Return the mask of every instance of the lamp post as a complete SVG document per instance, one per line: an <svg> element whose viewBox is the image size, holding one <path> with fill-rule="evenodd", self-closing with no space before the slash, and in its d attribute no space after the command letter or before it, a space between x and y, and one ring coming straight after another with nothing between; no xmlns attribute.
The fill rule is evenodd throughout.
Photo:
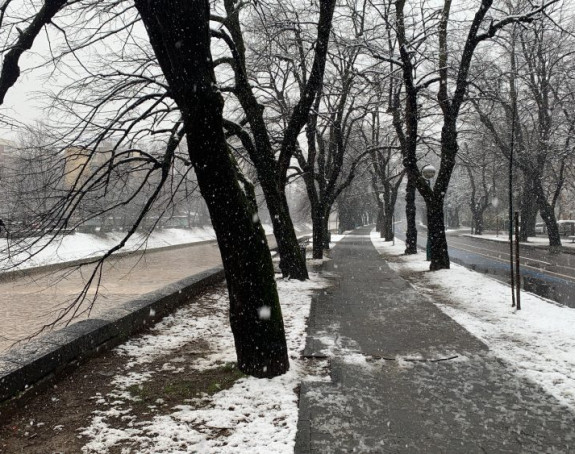
<svg viewBox="0 0 575 454"><path fill-rule="evenodd" d="M378 189L378 198L381 204L380 208L380 212L378 214L378 220L377 220L380 231L379 230L380 235L380 238L384 238L385 234L384 235L384 230L385 230L383 213L384 209L384 194L382 189Z"/></svg>
<svg viewBox="0 0 575 454"><path fill-rule="evenodd" d="M426 180L431 189L431 181L434 177L436 173L435 167L427 163L421 170L422 175ZM429 226L429 212L428 215L427 235L426 256L426 260L429 261L431 260L431 246Z"/></svg>

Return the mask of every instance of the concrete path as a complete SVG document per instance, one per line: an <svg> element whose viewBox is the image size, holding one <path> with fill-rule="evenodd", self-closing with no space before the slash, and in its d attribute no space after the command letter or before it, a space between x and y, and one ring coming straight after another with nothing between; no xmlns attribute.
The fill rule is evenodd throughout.
<svg viewBox="0 0 575 454"><path fill-rule="evenodd" d="M338 275L338 284L313 301L305 357L329 357L331 366L331 382L307 382L302 384L295 453L542 453L575 452L575 416L536 385L516 376L506 365L491 354L487 347L444 314L391 270L372 246L367 227L345 237L334 249L328 268Z"/></svg>

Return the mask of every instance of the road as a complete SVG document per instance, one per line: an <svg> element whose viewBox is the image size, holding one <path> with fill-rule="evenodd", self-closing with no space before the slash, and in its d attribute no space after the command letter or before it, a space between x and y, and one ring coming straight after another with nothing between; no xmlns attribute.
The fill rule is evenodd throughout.
<svg viewBox="0 0 575 454"><path fill-rule="evenodd" d="M575 255L566 253L552 254L545 247L525 246L521 245L520 250L522 288L571 307L575 307ZM460 231L448 232L447 237L450 257L453 261L475 270L493 275L498 278L507 282L509 281L509 247L508 243L467 236ZM421 229L418 234L418 245L425 250L427 230ZM399 228L397 236L404 238L403 231Z"/></svg>

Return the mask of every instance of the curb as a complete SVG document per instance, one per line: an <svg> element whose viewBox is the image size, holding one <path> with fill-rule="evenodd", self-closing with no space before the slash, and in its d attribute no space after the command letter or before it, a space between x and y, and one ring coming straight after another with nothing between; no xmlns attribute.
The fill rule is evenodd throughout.
<svg viewBox="0 0 575 454"><path fill-rule="evenodd" d="M178 307L187 303L201 292L213 285L223 281L225 277L223 267L220 266L189 277L124 303L104 313L97 318L80 321L14 348L0 356L0 408L10 400L16 400L26 395L39 384L56 376L72 364L111 348L126 340L129 336L156 322Z"/></svg>

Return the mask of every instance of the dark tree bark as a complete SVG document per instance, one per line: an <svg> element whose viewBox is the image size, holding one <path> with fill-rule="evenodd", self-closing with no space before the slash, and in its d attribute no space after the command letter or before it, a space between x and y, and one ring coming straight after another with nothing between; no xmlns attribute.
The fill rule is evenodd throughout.
<svg viewBox="0 0 575 454"><path fill-rule="evenodd" d="M384 209L383 204L381 201L377 200L377 204L378 208L376 222L376 232L380 233L380 237L383 238L384 213Z"/></svg>
<svg viewBox="0 0 575 454"><path fill-rule="evenodd" d="M445 232L443 198L438 198L437 200L433 200L428 206L427 215L429 238L431 250L431 255L432 259L430 269L432 271L450 268L450 263L448 253L448 247Z"/></svg>
<svg viewBox="0 0 575 454"><path fill-rule="evenodd" d="M314 259L322 259L324 250L329 249L329 245L331 237L329 230L329 210L322 203L318 203L312 211L313 237L313 246L312 250Z"/></svg>
<svg viewBox="0 0 575 454"><path fill-rule="evenodd" d="M217 238L225 270L230 302L230 321L235 340L239 369L245 373L259 377L272 377L285 373L289 367L283 322L274 277L273 267L263 230L259 222L254 222L255 214L246 195L239 186L237 172L230 155L224 134L222 117L223 101L217 89L210 50L209 0L134 0L145 25L154 51L171 90L171 94L181 111L191 160L197 175L199 187L206 201Z"/></svg>
<svg viewBox="0 0 575 454"><path fill-rule="evenodd" d="M312 234L313 238L312 257L315 259L323 259L324 235L324 212L323 208L319 206L320 204L318 203L315 208L316 209L312 208L312 227L313 225Z"/></svg>
<svg viewBox="0 0 575 454"><path fill-rule="evenodd" d="M416 216L416 206L415 204L416 188L413 177L408 173L405 199L406 201L406 209L405 207L407 225L406 236L406 244L405 255L417 254L417 239Z"/></svg>
<svg viewBox="0 0 575 454"><path fill-rule="evenodd" d="M329 210L326 214L325 219L323 226L323 246L324 250L328 250L330 248L331 238L331 232L329 228Z"/></svg>
<svg viewBox="0 0 575 454"><path fill-rule="evenodd" d="M541 183L541 179L532 178L536 201L542 218L546 225L548 232L549 243L550 251L555 253L561 251L562 245L558 226L554 208L552 204L548 202L545 192Z"/></svg>
<svg viewBox="0 0 575 454"><path fill-rule="evenodd" d="M457 136L457 120L469 86L469 71L476 48L480 43L493 37L506 25L516 22L532 22L534 16L541 13L552 1L540 6L536 6L528 13L520 16L512 15L498 21L491 21L487 28L483 27L493 3L493 0L482 0L473 17L456 68L451 68L449 64L448 39L447 33L451 10L452 0L444 0L440 13L437 36L438 40L438 77L431 81L439 83L437 99L443 115L443 123L441 135L441 162L435 184L432 189L426 182L417 166L416 148L418 121L418 92L429 85L418 85L415 80L413 58L416 52L412 52L412 43L407 40L404 11L406 0L397 0L395 4L397 36L405 91L404 127L398 132L404 152L404 164L408 173L412 175L418 190L425 201L428 212L428 226L431 245L431 257L430 270L436 270L450 267L443 217L443 203L453 170L458 149ZM454 78L453 87L448 87Z"/></svg>
<svg viewBox="0 0 575 454"><path fill-rule="evenodd" d="M20 75L19 61L24 52L31 48L36 38L45 25L50 24L55 15L66 5L67 0L45 0L41 8L35 15L27 27L22 31L19 30L19 36L16 42L8 52L4 56L2 68L0 75L0 105L3 104L4 99L8 91L16 82Z"/></svg>
<svg viewBox="0 0 575 454"><path fill-rule="evenodd" d="M527 241L529 237L532 237L536 235L535 228L538 210L537 200L533 195L535 192L533 181L528 178L524 178L521 205L521 216L520 221L521 225L520 232L520 241Z"/></svg>
<svg viewBox="0 0 575 454"><path fill-rule="evenodd" d="M331 236L331 232L329 228L329 222L330 212L331 211L327 210L324 218L323 233L323 249L325 250L329 250L330 248Z"/></svg>
<svg viewBox="0 0 575 454"><path fill-rule="evenodd" d="M391 193L386 196L384 196L384 207L385 215L384 220L383 237L385 241L393 241L394 237L393 220L393 213L395 206L395 202Z"/></svg>
<svg viewBox="0 0 575 454"><path fill-rule="evenodd" d="M283 139L279 158L276 160L264 117L264 107L258 103L248 79L245 58L245 49L239 16L238 6L234 0L224 0L227 18L223 21L230 33L232 40L229 44L234 58L235 93L245 113L253 134L254 146L247 149L258 174L271 218L280 257L280 268L285 277L303 280L308 279L305 257L301 254L285 195L286 176L290 161L295 149L298 135L307 121L311 106L321 86L324 72L335 1L331 0L320 2L320 15L314 60L308 81L299 101L296 105L290 118Z"/></svg>

